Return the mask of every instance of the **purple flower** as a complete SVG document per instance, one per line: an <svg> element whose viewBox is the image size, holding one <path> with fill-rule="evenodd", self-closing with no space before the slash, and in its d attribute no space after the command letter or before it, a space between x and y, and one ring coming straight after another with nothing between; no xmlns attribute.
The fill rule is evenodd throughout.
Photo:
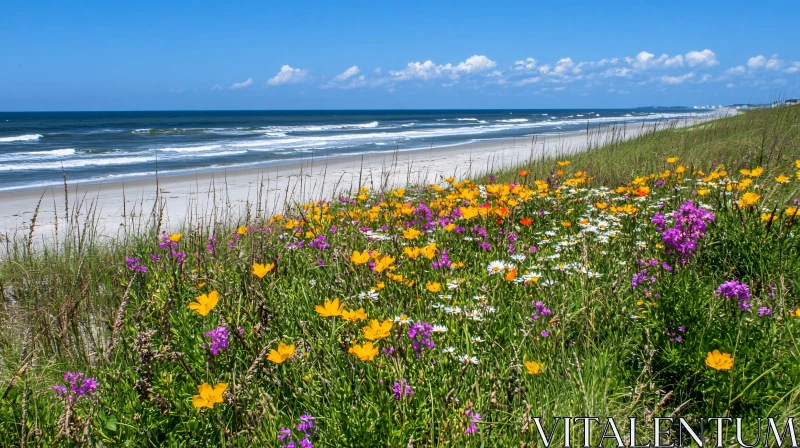
<svg viewBox="0 0 800 448"><path fill-rule="evenodd" d="M397 402L415 393L413 389L409 386L405 379L400 379L399 381L395 381L392 388L394 393L394 398Z"/></svg>
<svg viewBox="0 0 800 448"><path fill-rule="evenodd" d="M771 309L767 307L760 307L757 312L759 316L763 316L770 315L771 313Z"/></svg>
<svg viewBox="0 0 800 448"><path fill-rule="evenodd" d="M312 429L314 429L313 420L316 418L308 414L304 414L299 417L301 422L297 426L297 430L302 432L307 433Z"/></svg>
<svg viewBox="0 0 800 448"><path fill-rule="evenodd" d="M657 213L651 220L657 230L662 231L662 240L666 245L668 253L676 253L680 258L682 263L687 263L689 258L693 256L697 249L697 243L706 233L707 224L715 219L714 214L701 208L696 207L693 201L687 200L678 210L671 212L675 222L674 227L664 230L666 224L663 216Z"/></svg>
<svg viewBox="0 0 800 448"><path fill-rule="evenodd" d="M751 305L750 301L751 295L748 285L737 280L731 280L733 281L728 281L721 284L715 292L724 299L738 299L738 306L744 311L750 311Z"/></svg>
<svg viewBox="0 0 800 448"><path fill-rule="evenodd" d="M631 284L634 291L638 286L647 282L655 283L656 281L655 277L652 276L648 277L647 270L642 270L641 272L633 274Z"/></svg>
<svg viewBox="0 0 800 448"><path fill-rule="evenodd" d="M228 341L229 333L226 327L222 326L210 331L204 335L211 338L210 349L214 355L218 355L220 351L228 348Z"/></svg>
<svg viewBox="0 0 800 448"><path fill-rule="evenodd" d="M549 308L545 307L541 301L534 302L535 310L532 314L533 319L538 319L542 316L549 316L553 314L553 312Z"/></svg>
<svg viewBox="0 0 800 448"><path fill-rule="evenodd" d="M433 329L432 325L422 322L415 322L410 327L408 331L408 336L412 341L412 346L416 353L418 359L420 358L422 353L425 349L433 349L435 345L431 338L431 332Z"/></svg>
<svg viewBox="0 0 800 448"><path fill-rule="evenodd" d="M478 430L476 423L478 423L483 419L480 413L475 412L471 409L466 409L464 413L468 420L468 426L464 433L468 435L476 433Z"/></svg>
<svg viewBox="0 0 800 448"><path fill-rule="evenodd" d="M492 249L492 245L487 242L481 242L479 245L480 248L485 250L487 251L491 251Z"/></svg>
<svg viewBox="0 0 800 448"><path fill-rule="evenodd" d="M78 398L92 394L98 387L98 383L95 377L85 377L82 372L68 372L62 376L66 385L54 385L53 389L57 394L65 397L71 401L73 401Z"/></svg>
<svg viewBox="0 0 800 448"><path fill-rule="evenodd" d="M131 257L133 258L126 258L125 261L128 268L135 273L148 273L147 267L142 265L140 258Z"/></svg>
<svg viewBox="0 0 800 448"><path fill-rule="evenodd" d="M440 261L432 261L432 267L435 269L445 268L447 269L451 268L451 263L446 248L441 252Z"/></svg>
<svg viewBox="0 0 800 448"><path fill-rule="evenodd" d="M542 330L540 334L541 336L545 338L549 336L549 332L546 330Z"/></svg>

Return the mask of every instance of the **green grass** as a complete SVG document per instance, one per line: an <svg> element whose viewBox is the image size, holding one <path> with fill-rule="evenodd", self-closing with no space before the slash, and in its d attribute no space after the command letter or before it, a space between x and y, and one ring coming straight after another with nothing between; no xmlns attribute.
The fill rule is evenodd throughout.
<svg viewBox="0 0 800 448"><path fill-rule="evenodd" d="M70 216L59 247L37 246L24 239L7 241L0 267L0 446L64 446L70 444L148 446L278 446L278 430L298 424L301 414L314 415L314 446L518 446L538 440L532 417L587 416L626 418L735 416L744 418L797 416L800 411L800 319L791 316L800 306L800 218L785 214L799 197L795 160L800 158L800 107L754 111L688 128L671 128L568 157L571 163L561 168L552 160L535 160L493 175L496 183L521 183L513 192L490 186L484 198L477 186L490 185L489 174L471 183L408 187L406 191L376 192L289 210L279 219L259 215L216 230L214 252L207 250L211 234L196 216L185 229L161 229L158 215L116 241L98 241L91 223ZM408 335L409 325L395 322L389 337L374 342L381 350L372 361L361 361L347 351L364 340L363 325L317 314L314 307L333 297L379 321L400 316L448 328L431 336L436 347L416 355ZM688 199L705 205L715 214L695 252L684 261L666 246L651 219L655 213L669 214ZM52 390L67 371L80 371L100 382L96 392L69 402ZM490 215L466 219L450 216L465 232L427 224L426 206L436 215L467 205L471 196L475 206L491 203ZM724 282L736 279L750 286L753 312L746 312L713 292ZM350 260L354 249L392 255L395 279ZM227 383L223 402L199 411L191 403L201 383ZM517 278L538 273L537 280L522 285L486 269L495 259L518 265ZM197 296L216 290L222 299L205 318L187 307ZM180 266L163 247L161 230L185 234L175 248L188 256ZM229 329L228 348L213 356L205 333L220 326ZM733 355L733 369L717 371L704 365L711 349ZM277 365L265 358L280 342L295 344L295 357ZM643 200L612 192L637 180L652 190ZM731 182L746 178L737 171L759 166L765 171L744 189ZM435 259L404 255L404 247L422 247L436 243ZM416 393L396 402L391 385L404 378ZM253 262L276 264L262 280L250 273ZM469 409L482 414L476 434L466 434ZM141 259L148 273L134 273L126 265L126 256ZM462 267L434 269L444 251ZM753 208L736 204L747 191L761 195ZM646 269L653 281L632 289L632 277ZM405 225L427 232L411 241L402 236ZM540 375L527 374L527 360L545 365ZM308 246L320 234L331 245L323 250ZM548 178L552 186L539 197L535 181ZM612 214L609 208L630 204L637 212ZM653 259L667 263L673 270L636 263ZM553 312L533 319L537 301ZM458 361L462 353L479 358L478 365ZM358 228L366 226L385 238L369 238ZM728 173L704 181L722 163ZM362 295L382 284L375 301ZM246 236L235 233L239 223L249 227ZM400 210L409 202L416 208L408 216ZM640 438L652 431L652 423L644 423ZM440 283L442 291L430 292L427 283ZM774 182L779 173L791 177L787 183ZM755 425L749 424L745 434L754 440ZM776 220L765 222L761 213L774 213ZM673 174L678 164L687 167L682 176ZM582 220L599 230L583 232ZM770 308L771 315L758 316L760 307ZM287 221L302 221L300 232ZM592 433L598 443L602 428Z"/></svg>

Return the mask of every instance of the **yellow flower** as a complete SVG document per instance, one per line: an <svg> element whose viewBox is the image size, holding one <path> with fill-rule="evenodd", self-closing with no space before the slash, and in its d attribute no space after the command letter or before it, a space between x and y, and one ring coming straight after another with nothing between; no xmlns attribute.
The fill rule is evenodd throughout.
<svg viewBox="0 0 800 448"><path fill-rule="evenodd" d="M169 239L174 242L177 243L179 243L182 238L183 234L181 233L177 233L169 235Z"/></svg>
<svg viewBox="0 0 800 448"><path fill-rule="evenodd" d="M336 298L332 301L326 298L323 306L317 305L315 307L316 312L323 317L333 317L340 316L343 311L344 305L340 303L339 299Z"/></svg>
<svg viewBox="0 0 800 448"><path fill-rule="evenodd" d="M341 315L343 319L349 321L354 322L360 320L366 320L367 317L364 308L360 308L357 310L343 310L342 315Z"/></svg>
<svg viewBox="0 0 800 448"><path fill-rule="evenodd" d="M422 232L416 229L412 228L408 228L408 229L403 230L402 235L403 233L403 238L411 240L415 239L420 236Z"/></svg>
<svg viewBox="0 0 800 448"><path fill-rule="evenodd" d="M378 349L374 346L372 342L367 342L362 345L355 344L347 351L351 354L357 357L362 361L372 361L378 353Z"/></svg>
<svg viewBox="0 0 800 448"><path fill-rule="evenodd" d="M667 163L674 164L679 160L679 157L669 157L671 158L667 158Z"/></svg>
<svg viewBox="0 0 800 448"><path fill-rule="evenodd" d="M793 312L790 313L790 317L799 318L800 318L800 308L798 308L793 311Z"/></svg>
<svg viewBox="0 0 800 448"><path fill-rule="evenodd" d="M377 320L372 320L369 325L362 328L365 338L369 340L375 340L384 338L390 336L390 331L393 325L393 322L389 320L386 320L382 322L378 322Z"/></svg>
<svg viewBox="0 0 800 448"><path fill-rule="evenodd" d="M567 228L571 227L571 222L567 221L562 221L561 223L562 227Z"/></svg>
<svg viewBox="0 0 800 448"><path fill-rule="evenodd" d="M459 210L463 218L468 220L477 216L478 214L478 209L475 207L460 207Z"/></svg>
<svg viewBox="0 0 800 448"><path fill-rule="evenodd" d="M243 225L240 225L237 230L237 234L242 235L248 234L247 233L247 227Z"/></svg>
<svg viewBox="0 0 800 448"><path fill-rule="evenodd" d="M744 207L750 207L756 204L760 198L760 195L752 192L748 192L743 194L738 202L739 207L743 208Z"/></svg>
<svg viewBox="0 0 800 448"><path fill-rule="evenodd" d="M273 270L275 266L273 263L265 264L254 263L252 267L251 273L259 278L263 278L265 275Z"/></svg>
<svg viewBox="0 0 800 448"><path fill-rule="evenodd" d="M705 364L709 367L716 370L730 370L733 366L734 361L730 354L722 353L718 350L712 350L714 351L708 352Z"/></svg>
<svg viewBox="0 0 800 448"><path fill-rule="evenodd" d="M383 272L385 270L390 268L394 262L395 258L388 255L384 255L376 258L376 262L374 270L379 273Z"/></svg>
<svg viewBox="0 0 800 448"><path fill-rule="evenodd" d="M777 177L776 178L776 182L781 183L785 183L789 181L789 177L785 175L782 174Z"/></svg>
<svg viewBox="0 0 800 448"><path fill-rule="evenodd" d="M761 215L761 219L763 223L765 223L779 219L778 218L778 216L777 216L772 213L762 213Z"/></svg>
<svg viewBox="0 0 800 448"><path fill-rule="evenodd" d="M800 170L800 159L799 159L795 161L795 164L796 168Z"/></svg>
<svg viewBox="0 0 800 448"><path fill-rule="evenodd" d="M405 247L403 253L407 256L412 259L416 259L420 254L421 253L419 248L415 247Z"/></svg>
<svg viewBox="0 0 800 448"><path fill-rule="evenodd" d="M351 256L351 260L354 264L359 265L363 264L368 262L370 258L369 252L367 251L359 252L354 250L352 255Z"/></svg>
<svg viewBox="0 0 800 448"><path fill-rule="evenodd" d="M188 308L195 311L202 316L208 315L210 311L214 309L218 302L218 292L215 290L210 293L201 295L197 297L195 302L191 302L188 306Z"/></svg>
<svg viewBox="0 0 800 448"><path fill-rule="evenodd" d="M763 172L763 168L762 167L758 167L750 171L749 177L756 177L760 176Z"/></svg>
<svg viewBox="0 0 800 448"><path fill-rule="evenodd" d="M455 229L456 225L452 223L448 224L444 227L444 229L445 231L450 232Z"/></svg>
<svg viewBox="0 0 800 448"><path fill-rule="evenodd" d="M214 404L223 402L222 396L228 385L224 383L219 383L213 387L207 383L198 386L199 395L194 395L192 398L192 402L195 408L201 408L206 407L210 409L213 408Z"/></svg>
<svg viewBox="0 0 800 448"><path fill-rule="evenodd" d="M557 163L560 167L564 167L570 164L570 161L566 160L564 161L557 161Z"/></svg>
<svg viewBox="0 0 800 448"><path fill-rule="evenodd" d="M431 259L434 257L437 249L436 243L432 243L425 247L420 249L420 253L424 255L426 258Z"/></svg>
<svg viewBox="0 0 800 448"><path fill-rule="evenodd" d="M528 374L533 375L538 375L542 372L544 365L544 364L533 361L529 361L524 363L527 370Z"/></svg>
<svg viewBox="0 0 800 448"><path fill-rule="evenodd" d="M406 190L404 189L406 188L399 188L393 191L392 190L392 195L398 198L400 198L404 196Z"/></svg>
<svg viewBox="0 0 800 448"><path fill-rule="evenodd" d="M698 195L703 196L709 194L710 190L708 189L701 189L697 191Z"/></svg>
<svg viewBox="0 0 800 448"><path fill-rule="evenodd" d="M443 180L448 183L453 183L455 181L455 177L446 177L448 178L444 178ZM800 163L799 161L798 163ZM800 166L799 167L800 169Z"/></svg>
<svg viewBox="0 0 800 448"><path fill-rule="evenodd" d="M798 207L794 206L792 207L788 207L785 211L785 216L790 218L798 215Z"/></svg>
<svg viewBox="0 0 800 448"><path fill-rule="evenodd" d="M267 358L268 360L274 362L272 363L280 364L287 360L295 355L295 348L294 344L288 345L281 342L278 345L277 350L271 350Z"/></svg>
<svg viewBox="0 0 800 448"><path fill-rule="evenodd" d="M436 293L440 291L441 289L441 284L437 282L426 282L426 289L432 293Z"/></svg>

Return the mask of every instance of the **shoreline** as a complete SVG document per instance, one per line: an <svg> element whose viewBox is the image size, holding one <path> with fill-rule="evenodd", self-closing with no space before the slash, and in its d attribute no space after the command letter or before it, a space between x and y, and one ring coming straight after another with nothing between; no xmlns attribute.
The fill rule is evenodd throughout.
<svg viewBox="0 0 800 448"><path fill-rule="evenodd" d="M515 138L505 138L440 147L306 158L283 163L230 170L211 170L108 182L68 184L69 219L83 226L88 213L100 236L113 237L126 228L142 226L154 210L160 210L161 229L174 229L187 223L188 218L203 216L203 225L213 225L232 219L256 215L268 216L281 211L288 202L297 203L326 198L364 186L376 189L440 182L444 176L469 177L522 163L530 159L566 155L616 141L627 140L653 130L689 126L728 115L726 110L700 118L661 121L650 123L603 125L583 131ZM34 239L51 239L64 231L66 202L64 185L0 191L0 234L10 239L29 233L35 215ZM224 201L224 210L220 209L220 201Z"/></svg>

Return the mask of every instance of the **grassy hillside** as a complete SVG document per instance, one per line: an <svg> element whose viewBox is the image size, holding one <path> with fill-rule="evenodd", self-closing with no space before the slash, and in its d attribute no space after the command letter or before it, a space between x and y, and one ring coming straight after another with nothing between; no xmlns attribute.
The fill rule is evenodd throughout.
<svg viewBox="0 0 800 448"><path fill-rule="evenodd" d="M207 228L161 229L154 215L147 230L116 241L97 241L91 228L74 218L60 247L37 247L26 240L6 241L0 268L0 446L61 446L72 444L179 446L302 446L523 446L539 439L532 417L575 416L617 417L627 435L627 417L640 417L640 438L648 438L654 416L706 417L785 418L800 413L800 215L800 107L786 107L746 113L689 128L668 129L559 160L537 160L478 180L444 179L438 184L382 192L366 190L289 210L281 216L256 217L210 234ZM593 428L593 443L599 442L603 425ZM749 424L744 435L755 440L755 424ZM584 429L577 427L572 442L579 441Z"/></svg>

